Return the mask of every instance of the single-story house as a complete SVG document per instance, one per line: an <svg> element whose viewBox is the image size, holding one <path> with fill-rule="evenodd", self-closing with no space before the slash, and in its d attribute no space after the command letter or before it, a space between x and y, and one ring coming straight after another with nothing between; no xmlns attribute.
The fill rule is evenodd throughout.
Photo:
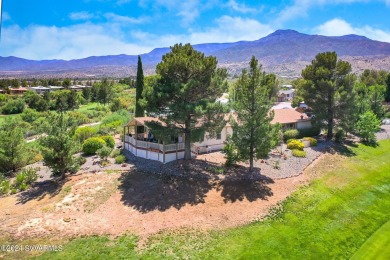
<svg viewBox="0 0 390 260"><path fill-rule="evenodd" d="M49 92L52 90L48 87L38 86L34 87L30 87L29 89L37 93L38 94L44 94L45 92Z"/></svg>
<svg viewBox="0 0 390 260"><path fill-rule="evenodd" d="M278 94L277 101L280 102L284 102L291 101L293 99L295 91L294 89L291 89L287 90L280 90Z"/></svg>
<svg viewBox="0 0 390 260"><path fill-rule="evenodd" d="M80 91L86 88L91 88L91 86L77 85L72 85L74 86L70 86L69 89L73 90Z"/></svg>
<svg viewBox="0 0 390 260"><path fill-rule="evenodd" d="M132 153L136 156L148 159L156 160L165 163L184 158L184 141L184 135L172 136L168 138L170 141L166 142L153 135L153 132L146 126L146 122L160 122L163 126L166 124L157 118L149 117L134 117L128 124L124 126L124 132L123 147ZM311 126L310 118L306 115L298 112L292 109L274 109L274 118L271 122L272 124L279 123L281 124L284 130L292 128L293 129L299 129L310 128ZM193 156L202 153L206 153L219 150L223 148L229 135L232 135L233 129L229 122L228 122L216 136L210 137L206 134L203 141L192 143L191 148ZM228 121L230 114L225 115L225 121Z"/></svg>
<svg viewBox="0 0 390 260"><path fill-rule="evenodd" d="M278 123L282 125L282 129L284 130L291 129L306 129L312 127L311 120L311 118L306 115L306 114L298 112L293 109L287 109L289 108L285 109L277 109L273 110L274 112L274 117L270 124L273 124Z"/></svg>
<svg viewBox="0 0 390 260"><path fill-rule="evenodd" d="M8 93L12 94L16 94L14 95L20 94L24 94L27 90L28 92L28 89L23 87L15 88L11 88L10 86L9 90L10 92Z"/></svg>
<svg viewBox="0 0 390 260"><path fill-rule="evenodd" d="M166 142L153 135L152 131L146 126L146 122L160 122L164 127L165 123L156 118L150 117L135 117L124 127L124 143L123 147L138 157L155 160L165 163L184 158L184 149L185 151L184 142L184 135L172 136L169 137L170 141ZM222 129L221 133L217 133L215 137L209 137L206 134L202 142L196 142L191 144L191 151L194 156L200 153L212 152L223 148L228 136L232 134L232 129L229 123Z"/></svg>

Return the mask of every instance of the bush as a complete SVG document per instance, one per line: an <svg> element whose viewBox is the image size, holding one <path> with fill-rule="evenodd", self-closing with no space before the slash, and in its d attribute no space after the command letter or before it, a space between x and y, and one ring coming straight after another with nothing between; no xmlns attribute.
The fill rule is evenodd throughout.
<svg viewBox="0 0 390 260"><path fill-rule="evenodd" d="M84 154L88 155L92 155L97 153L95 152L99 149L100 149L105 146L106 143L105 142L102 138L97 137L93 137L91 138L87 138L89 139L85 140L82 146L82 150Z"/></svg>
<svg viewBox="0 0 390 260"><path fill-rule="evenodd" d="M19 174L23 174L25 177L25 183L28 185L30 185L38 179L38 175L37 173L38 169L34 168L23 168Z"/></svg>
<svg viewBox="0 0 390 260"><path fill-rule="evenodd" d="M312 128L300 129L299 130L299 134L298 138L308 137L312 137L317 136L320 134L321 130L319 127L310 127Z"/></svg>
<svg viewBox="0 0 390 260"><path fill-rule="evenodd" d="M96 133L97 132L96 128L88 127L80 127L76 129L74 137L76 139L81 143L82 143L89 138L93 137Z"/></svg>
<svg viewBox="0 0 390 260"><path fill-rule="evenodd" d="M126 157L123 155L117 155L115 158L115 163L117 164L121 164L125 162L126 162Z"/></svg>
<svg viewBox="0 0 390 260"><path fill-rule="evenodd" d="M115 147L115 139L111 136L102 136L99 138L103 139L108 147L113 148Z"/></svg>
<svg viewBox="0 0 390 260"><path fill-rule="evenodd" d="M222 151L225 155L226 162L225 160L225 166L229 167L236 164L237 163L239 159L238 155L237 150L233 142L229 136L225 145L222 150Z"/></svg>
<svg viewBox="0 0 390 260"><path fill-rule="evenodd" d="M299 131L296 129L290 129L292 130L288 130L283 133L283 137L285 142L290 139L294 139L298 138L299 134Z"/></svg>
<svg viewBox="0 0 390 260"><path fill-rule="evenodd" d="M113 150L113 152L111 153L111 157L114 158L121 154L121 150L117 149Z"/></svg>
<svg viewBox="0 0 390 260"><path fill-rule="evenodd" d="M337 130L334 136L334 139L336 143L341 143L345 135L345 134L344 130L340 129L338 130Z"/></svg>
<svg viewBox="0 0 390 260"><path fill-rule="evenodd" d="M112 148L111 148L107 146L103 146L103 147L97 150L96 153L101 159L101 160L106 161L107 159L111 153L112 152Z"/></svg>
<svg viewBox="0 0 390 260"><path fill-rule="evenodd" d="M297 140L293 140L289 142L288 141L287 147L288 149L293 150L299 150L303 151L304 147L304 143L301 141Z"/></svg>
<svg viewBox="0 0 390 260"><path fill-rule="evenodd" d="M21 99L17 99L15 100L9 100L2 108L2 113L5 114L17 114L22 113L25 107L25 104L23 100Z"/></svg>
<svg viewBox="0 0 390 260"><path fill-rule="evenodd" d="M18 173L13 184L13 186L14 188L19 190L22 191L26 190L30 185L38 179L37 169L33 168L24 168Z"/></svg>
<svg viewBox="0 0 390 260"><path fill-rule="evenodd" d="M302 158L306 157L306 152L301 150L295 149L293 151L292 149L292 154L293 156Z"/></svg>
<svg viewBox="0 0 390 260"><path fill-rule="evenodd" d="M10 181L6 179L2 179L4 180L0 180L0 196L3 195L4 195L8 194L11 186L10 183Z"/></svg>
<svg viewBox="0 0 390 260"><path fill-rule="evenodd" d="M387 112L384 117L387 118L389 118L390 120L390 112Z"/></svg>
<svg viewBox="0 0 390 260"><path fill-rule="evenodd" d="M310 142L310 146L312 147L313 146L317 146L317 140L315 138L309 137L304 137L303 140L306 140Z"/></svg>
<svg viewBox="0 0 390 260"><path fill-rule="evenodd" d="M86 163L87 159L81 156L79 158L78 156L78 161L80 166Z"/></svg>

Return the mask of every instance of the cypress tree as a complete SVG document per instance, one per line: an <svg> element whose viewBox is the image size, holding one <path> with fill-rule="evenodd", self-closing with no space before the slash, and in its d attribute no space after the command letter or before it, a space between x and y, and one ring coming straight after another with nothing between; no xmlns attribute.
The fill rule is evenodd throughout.
<svg viewBox="0 0 390 260"><path fill-rule="evenodd" d="M136 102L135 113L135 117L143 117L144 115L144 111L142 107L140 106L139 101L142 97L142 94L144 86L144 78L142 64L141 58L139 55L138 58L137 74L136 83Z"/></svg>

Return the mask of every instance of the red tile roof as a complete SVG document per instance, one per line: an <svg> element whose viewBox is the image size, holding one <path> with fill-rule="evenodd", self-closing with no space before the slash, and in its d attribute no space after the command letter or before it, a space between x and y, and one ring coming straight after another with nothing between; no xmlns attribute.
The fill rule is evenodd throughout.
<svg viewBox="0 0 390 260"><path fill-rule="evenodd" d="M272 124L279 123L281 124L294 123L301 121L307 121L311 119L305 114L295 111L294 109L275 109L274 112L274 117L272 121L271 122Z"/></svg>

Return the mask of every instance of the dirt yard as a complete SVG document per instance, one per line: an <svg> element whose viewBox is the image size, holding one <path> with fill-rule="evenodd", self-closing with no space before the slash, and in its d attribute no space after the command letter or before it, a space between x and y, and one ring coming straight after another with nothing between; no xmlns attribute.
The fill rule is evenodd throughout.
<svg viewBox="0 0 390 260"><path fill-rule="evenodd" d="M213 164L198 160L187 165L180 162L171 165L171 167L184 170L192 173L187 175L175 174L158 174L145 172L139 167L134 166L124 171L115 170L90 173L81 172L62 182L50 180L41 181L34 188L22 193L6 197L0 198L0 233L9 235L18 239L44 236L69 237L97 234L119 235L127 232L137 234L144 238L161 231L179 228L216 229L242 225L264 217L273 206L284 199L301 185L307 183L318 175L322 167L327 169L330 160L341 160L339 155L323 154L299 176L283 179L273 179L257 173L249 175L240 167L222 174L220 169Z"/></svg>

